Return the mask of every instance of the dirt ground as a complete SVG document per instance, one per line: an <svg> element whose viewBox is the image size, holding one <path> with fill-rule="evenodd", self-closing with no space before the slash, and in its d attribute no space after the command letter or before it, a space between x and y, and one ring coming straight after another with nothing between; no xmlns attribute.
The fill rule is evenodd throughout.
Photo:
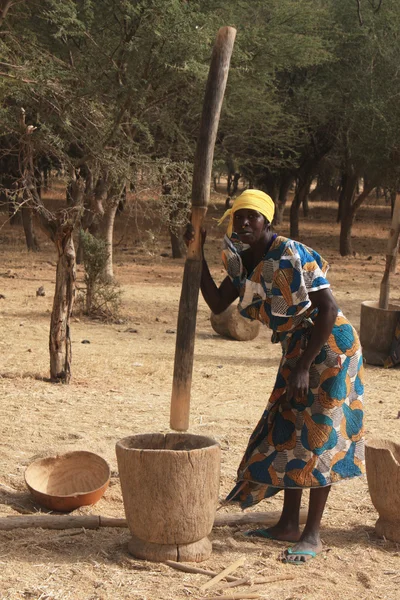
<svg viewBox="0 0 400 600"><path fill-rule="evenodd" d="M169 431L169 406L172 382L177 314L184 260L172 260L167 237L159 243L137 243L138 233L128 215L118 217L115 254L115 274L123 291L122 321L116 324L106 324L75 316L72 321L73 377L70 386L49 384L45 379L49 373L48 338L55 274L55 249L41 234L41 252L33 254L26 253L21 227L10 227L2 213L0 235L0 306L0 517L39 512L24 484L24 469L35 458L73 450L90 450L106 458L112 469L111 485L97 505L77 510L74 514L124 517L114 443L128 434ZM213 555L201 567L218 572L243 555L246 563L234 573L239 577L281 576L285 579L266 585L237 588L231 592L258 593L260 598L279 600L376 599L395 600L400 596L400 545L377 537L373 528L378 514L371 503L366 478L338 485L331 492L323 522L324 553L303 567L284 565L276 559L286 545L273 541L248 539L242 535L247 526L213 529ZM127 552L128 529L106 529L54 531L35 529L0 532L0 599L6 600L176 600L208 596L198 589L209 579L204 575L178 572L165 565L134 560ZM209 311L201 297L199 305L192 390L190 432L213 436L222 447L221 499L230 491L246 443L267 402L279 360L279 347L270 343L266 328L253 342L238 342L220 338L210 327ZM362 300L378 300L391 209L373 198L361 209L353 230L355 258L341 258L338 252L339 227L335 222L335 205L328 203L312 203L310 219L301 221L301 240L318 250L331 263L330 280L339 304L358 330ZM398 442L400 431L400 368L388 370L366 365L366 436L380 435ZM222 213L225 194L214 194L208 213L207 257L217 281L225 277L219 260L222 235L214 219ZM392 277L391 299L400 304L400 268ZM280 510L282 494L257 506L255 510ZM45 297L35 296L39 286L45 286ZM288 235L287 217L279 232ZM82 282L82 268L78 267L78 280ZM239 512L233 507L222 512ZM218 594L218 586L208 595Z"/></svg>

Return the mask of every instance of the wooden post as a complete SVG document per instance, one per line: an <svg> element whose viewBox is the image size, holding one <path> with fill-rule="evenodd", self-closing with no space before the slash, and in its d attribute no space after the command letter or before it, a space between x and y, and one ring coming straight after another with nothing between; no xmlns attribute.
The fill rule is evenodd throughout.
<svg viewBox="0 0 400 600"><path fill-rule="evenodd" d="M189 424L190 393L192 376L196 321L202 264L201 230L208 204L214 148L220 114L236 32L233 27L224 27L219 30L213 50L203 105L203 109L194 163L192 190L192 223L194 230L194 240L189 246L184 270L178 317L170 419L170 428L180 431L187 431Z"/></svg>
<svg viewBox="0 0 400 600"><path fill-rule="evenodd" d="M394 206L386 254L386 262L384 274L380 285L379 308L387 310L389 305L390 285L390 274L392 265L395 261L396 253L400 231L400 196L397 194Z"/></svg>

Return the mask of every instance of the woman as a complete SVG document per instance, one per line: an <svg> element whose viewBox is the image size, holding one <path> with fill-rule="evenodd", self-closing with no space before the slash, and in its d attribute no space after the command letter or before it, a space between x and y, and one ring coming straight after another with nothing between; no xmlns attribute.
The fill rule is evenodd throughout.
<svg viewBox="0 0 400 600"><path fill-rule="evenodd" d="M283 555L283 561L302 565L321 551L320 524L331 485L340 481L362 475L364 471L363 414L363 365L360 345L356 332L338 308L326 277L329 265L319 254L301 243L276 235L270 230L274 214L274 203L268 195L258 190L245 190L220 220L230 217L227 233L224 240L223 261L228 275L217 288L204 259L200 286L205 300L214 314L222 313L238 296L241 315L253 319L258 319L273 331L272 342L282 344L282 357L274 387L266 408L252 435L238 470L237 484L227 498L229 502L239 502L244 509L284 489L284 504L279 522L271 528L252 531L246 535L255 535L294 543ZM308 518L302 534L299 528L299 514L302 490L309 488L310 493Z"/></svg>

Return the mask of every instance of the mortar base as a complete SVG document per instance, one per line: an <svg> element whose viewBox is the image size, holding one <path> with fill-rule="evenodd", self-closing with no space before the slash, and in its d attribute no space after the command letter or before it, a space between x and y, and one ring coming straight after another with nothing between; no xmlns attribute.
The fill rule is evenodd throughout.
<svg viewBox="0 0 400 600"><path fill-rule="evenodd" d="M385 520L381 517L379 517L375 525L375 530L378 536L383 537L391 541L395 542L400 543L400 520L394 521Z"/></svg>
<svg viewBox="0 0 400 600"><path fill-rule="evenodd" d="M163 562L167 560L171 560L179 562L202 562L210 557L212 550L212 545L207 536L193 543L177 545L175 544L158 544L144 541L134 536L133 535L128 544L128 551L136 558L156 562Z"/></svg>

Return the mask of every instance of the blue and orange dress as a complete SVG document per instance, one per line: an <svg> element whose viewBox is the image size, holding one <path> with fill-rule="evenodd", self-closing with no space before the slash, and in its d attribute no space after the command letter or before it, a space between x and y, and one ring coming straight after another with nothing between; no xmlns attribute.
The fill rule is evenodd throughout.
<svg viewBox="0 0 400 600"><path fill-rule="evenodd" d="M228 496L227 501L239 502L244 509L275 494L282 489L322 487L362 475L364 471L363 402L363 362L360 343L356 332L340 310L331 334L310 367L309 394L301 400L296 399L286 400L286 388L289 375L306 347L311 334L317 312L311 305L309 293L331 287L326 277L329 265L317 252L298 242L279 236L275 238L263 258L251 273L247 273L241 257L243 246L234 238L224 237L223 261L228 274L240 295L239 311L247 318L260 320L272 330L272 341L282 345L282 357L273 390L264 413L251 436L245 453L238 470L237 484Z"/></svg>

